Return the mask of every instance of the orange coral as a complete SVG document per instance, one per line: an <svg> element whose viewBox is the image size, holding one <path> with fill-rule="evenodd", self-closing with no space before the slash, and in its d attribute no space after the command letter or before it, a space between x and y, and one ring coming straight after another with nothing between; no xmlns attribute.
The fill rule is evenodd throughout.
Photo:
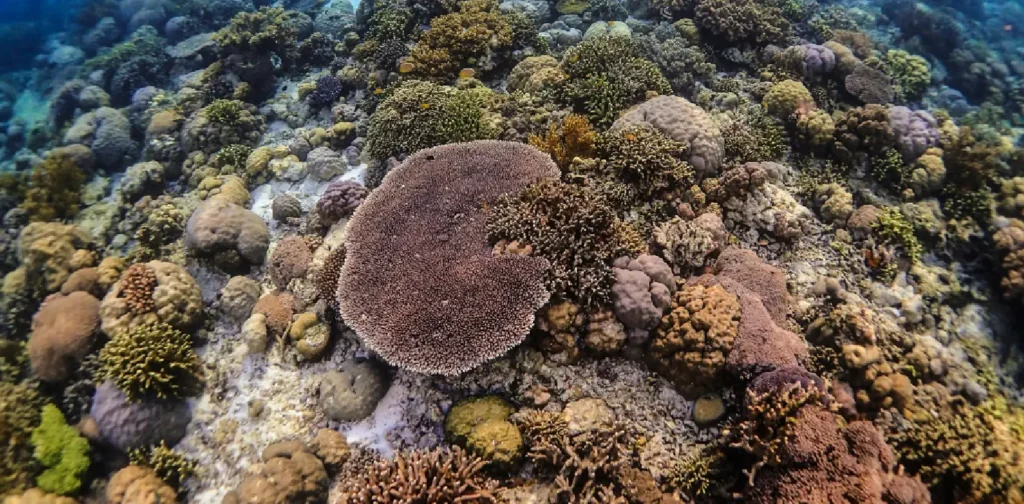
<svg viewBox="0 0 1024 504"><path fill-rule="evenodd" d="M125 298L128 307L132 313L141 314L155 311L155 302L152 297L158 283L156 273L144 264L136 264L129 267L122 276L122 288L119 296Z"/></svg>
<svg viewBox="0 0 1024 504"><path fill-rule="evenodd" d="M586 117L578 114L570 114L559 124L552 123L544 136L531 134L528 139L529 144L550 155L555 162L564 173L569 167L575 157L587 158L593 155L597 135Z"/></svg>

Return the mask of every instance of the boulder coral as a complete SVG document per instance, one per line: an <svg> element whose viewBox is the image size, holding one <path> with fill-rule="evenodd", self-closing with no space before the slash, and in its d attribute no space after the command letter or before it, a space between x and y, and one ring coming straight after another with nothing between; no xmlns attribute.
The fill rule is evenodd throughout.
<svg viewBox="0 0 1024 504"><path fill-rule="evenodd" d="M268 271L274 284L280 288L286 288L291 280L304 277L313 257L310 249L305 239L297 235L290 235L278 241L270 255L267 265Z"/></svg>
<svg viewBox="0 0 1024 504"><path fill-rule="evenodd" d="M699 174L707 176L717 173L724 160L725 149L723 137L716 124L704 110L684 98L676 96L657 96L625 112L612 126L612 130L618 130L641 124L649 124L669 138L689 147L687 160Z"/></svg>
<svg viewBox="0 0 1024 504"><path fill-rule="evenodd" d="M67 295L57 294L52 295L45 300L32 320L32 331L27 348L34 375L47 382L58 382L67 378L77 367L81 361L91 350L100 321L99 314L100 303L97 299L85 292L77 291Z"/></svg>
<svg viewBox="0 0 1024 504"><path fill-rule="evenodd" d="M107 381L96 387L89 415L97 426L99 439L123 452L127 452L133 449L156 445L163 442L171 447L184 437L191 415L190 408L184 401L170 400L160 400L149 396L133 402L113 382Z"/></svg>
<svg viewBox="0 0 1024 504"><path fill-rule="evenodd" d="M637 259L621 258L614 262L615 282L611 291L615 315L627 328L644 331L653 329L660 323L662 315L670 307L672 294L676 289L675 280L669 266L659 257L651 255L641 255Z"/></svg>
<svg viewBox="0 0 1024 504"><path fill-rule="evenodd" d="M200 321L203 308L203 302L200 289L194 278L182 267L172 263L157 261L133 266L140 275L151 276L149 281L142 283L136 280L137 275L123 275L102 300L99 311L102 322L102 329L109 336L113 337L140 326L157 323L167 324L177 329L188 332L195 328Z"/></svg>
<svg viewBox="0 0 1024 504"><path fill-rule="evenodd" d="M185 246L187 250L197 255L211 257L221 266L238 265L242 263L257 265L264 263L270 240L269 230L265 221L252 212L238 205L221 200L212 199L203 203L193 212L186 225Z"/></svg>
<svg viewBox="0 0 1024 504"><path fill-rule="evenodd" d="M526 145L491 141L479 141L424 150L410 157L386 177L383 184L367 198L349 221L346 239L347 254L338 289L339 312L365 343L390 363L415 371L456 375L505 353L524 339L533 324L533 314L550 296L542 284L549 264L545 259L515 255L494 256L486 234L482 202L491 201L504 193L518 190L538 180L558 178L560 172L549 157ZM400 292L404 298L400 303L382 302Z"/></svg>
<svg viewBox="0 0 1024 504"><path fill-rule="evenodd" d="M297 440L277 442L266 447L261 454L262 463L253 474L246 477L238 486L224 497L223 504L271 504L285 502L299 504L314 504L326 502L330 480L323 463L305 443Z"/></svg>

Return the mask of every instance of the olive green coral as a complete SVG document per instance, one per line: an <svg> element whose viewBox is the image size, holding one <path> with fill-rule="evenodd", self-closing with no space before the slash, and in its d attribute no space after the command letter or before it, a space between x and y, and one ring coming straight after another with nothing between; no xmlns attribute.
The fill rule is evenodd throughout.
<svg viewBox="0 0 1024 504"><path fill-rule="evenodd" d="M78 213L80 202L80 192L86 176L76 163L70 158L58 155L51 155L33 169L29 187L25 193L25 198L20 207L27 212L32 221L48 221L71 218Z"/></svg>
<svg viewBox="0 0 1024 504"><path fill-rule="evenodd" d="M923 252L923 248L914 233L913 227L900 210L896 208L891 207L883 210L878 219L873 225L873 230L881 242L890 245L900 247L909 261L913 264L919 261Z"/></svg>
<svg viewBox="0 0 1024 504"><path fill-rule="evenodd" d="M168 447L162 440L159 445L148 448L139 448L129 452L129 460L132 465L150 468L162 480L173 488L180 488L182 482L194 474L197 466L195 461L190 459L181 453Z"/></svg>
<svg viewBox="0 0 1024 504"><path fill-rule="evenodd" d="M436 17L431 20L430 26L410 52L408 63L412 64L415 74L436 78L453 77L462 67L483 67L485 58L491 65L494 59L500 58L501 51L510 48L513 42L513 31L509 17L499 11L497 0L465 0L459 4L458 11Z"/></svg>
<svg viewBox="0 0 1024 504"><path fill-rule="evenodd" d="M730 43L745 41L764 43L782 43L792 30L792 24L786 17L787 12L781 7L790 2L783 0L697 0L694 20L701 29Z"/></svg>
<svg viewBox="0 0 1024 504"><path fill-rule="evenodd" d="M773 85L764 97L762 103L768 113L781 119L787 119L799 111L807 111L815 107L814 100L810 92L800 81L786 80Z"/></svg>
<svg viewBox="0 0 1024 504"><path fill-rule="evenodd" d="M674 141L649 124L641 124L622 129L609 131L600 136L597 146L597 155L606 162L605 166L617 181L630 185L635 195L645 202L665 192L689 187L694 177L693 169L684 160L688 158L689 145Z"/></svg>
<svg viewBox="0 0 1024 504"><path fill-rule="evenodd" d="M464 400L453 406L445 420L445 435L454 443L465 448L474 454L502 467L510 467L520 459L523 449L523 440L518 428L507 420L515 409L500 397L494 396L481 396Z"/></svg>
<svg viewBox="0 0 1024 504"><path fill-rule="evenodd" d="M396 88L379 106L370 118L365 152L372 159L382 163L392 157L410 154L422 149L445 144L492 138L496 136L496 132L485 120L485 112L476 94L423 81L406 81ZM367 185L376 185L385 173L368 173Z"/></svg>
<svg viewBox="0 0 1024 504"><path fill-rule="evenodd" d="M286 60L293 59L297 54L297 40L298 32L294 20L295 12L273 7L264 7L256 12L240 12L232 19L230 24L214 34L213 39L221 48L231 53L262 55L273 53Z"/></svg>
<svg viewBox="0 0 1024 504"><path fill-rule="evenodd" d="M67 424L64 416L56 406L49 404L42 408L40 425L32 431L31 439L35 449L35 457L46 469L37 479L38 486L45 491L61 495L69 495L78 492L82 485L82 477L90 465L88 441L80 435L77 430Z"/></svg>
<svg viewBox="0 0 1024 504"><path fill-rule="evenodd" d="M166 324L159 323L138 326L128 331L117 334L100 351L100 368L97 373L101 380L110 380L133 401L149 395L162 398L178 398L192 394L201 381L199 361L193 349L190 336Z"/></svg>
<svg viewBox="0 0 1024 504"><path fill-rule="evenodd" d="M627 107L643 102L652 94L670 94L671 86L654 63L642 58L638 46L630 38L605 35L589 38L567 50L561 62L561 69L568 77L556 85L556 97L565 104L573 107L576 112L586 115L596 127L608 127Z"/></svg>
<svg viewBox="0 0 1024 504"><path fill-rule="evenodd" d="M895 80L899 90L906 99L916 99L921 97L931 82L931 75L929 65L923 57L911 54L905 51L897 49L887 51L885 58L888 74Z"/></svg>
<svg viewBox="0 0 1024 504"><path fill-rule="evenodd" d="M30 438L32 431L40 424L40 412L44 402L35 388L0 381L0 495L23 490L32 486L32 480L36 465Z"/></svg>

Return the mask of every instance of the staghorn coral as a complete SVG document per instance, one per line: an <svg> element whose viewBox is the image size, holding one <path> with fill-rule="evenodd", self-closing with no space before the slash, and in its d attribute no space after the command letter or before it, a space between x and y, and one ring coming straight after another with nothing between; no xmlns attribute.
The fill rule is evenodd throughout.
<svg viewBox="0 0 1024 504"><path fill-rule="evenodd" d="M559 66L567 77L556 84L554 91L559 101L586 116L596 127L603 128L615 121L621 111L648 98L650 93L667 94L671 93L671 86L653 63L642 58L638 47L630 38L611 36L600 36L587 39L566 51Z"/></svg>
<svg viewBox="0 0 1024 504"><path fill-rule="evenodd" d="M686 144L678 142L666 136L652 125L642 123L635 126L620 126L600 136L596 150L597 156L606 162L604 166L617 181L629 185L636 198L642 201L649 201L671 192L688 186L692 183L693 169L682 160L686 158L689 150Z"/></svg>
<svg viewBox="0 0 1024 504"><path fill-rule="evenodd" d="M383 185L368 196L348 223L346 242L347 253L338 288L339 311L365 343L391 363L420 372L458 374L502 354L523 340L533 322L533 312L549 299L542 280L549 263L541 258L520 256L492 256L482 204L541 179L557 178L559 171L547 156L526 145L491 141L479 141L424 150L410 157L386 177ZM398 291L407 296L400 310L379 300L392 297ZM445 292L439 298L436 288Z"/></svg>
<svg viewBox="0 0 1024 504"><path fill-rule="evenodd" d="M26 346L34 376L48 382L59 382L69 377L90 351L95 340L95 334L100 322L99 315L99 301L86 292L73 292L67 295L55 294L45 300L32 320L32 333Z"/></svg>
<svg viewBox="0 0 1024 504"><path fill-rule="evenodd" d="M114 337L138 326L162 323L183 331L190 331L198 325L203 305L202 298L199 287L195 280L184 268L172 263L157 261L151 261L142 266L154 274L156 278L155 286L136 289L127 283L124 276L114 285L101 302L100 313L103 331L109 336ZM138 308L150 308L150 311L140 312L133 310ZM142 271L138 268L134 271Z"/></svg>
<svg viewBox="0 0 1024 504"><path fill-rule="evenodd" d="M547 276L547 286L553 297L577 302L587 308L608 301L614 276L608 263L618 257L635 255L645 251L637 232L618 219L611 207L595 192L587 187L553 181L544 181L498 199L487 215L487 234L492 244L516 242L530 246L534 256L543 258L551 263Z"/></svg>
<svg viewBox="0 0 1024 504"><path fill-rule="evenodd" d="M662 319L647 351L647 356L654 369L674 383L685 396L692 398L721 387L726 383L726 360L739 330L740 304L737 297L718 285L707 287L694 285L685 287L676 293L673 298L670 312Z"/></svg>
<svg viewBox="0 0 1024 504"><path fill-rule="evenodd" d="M97 373L98 380L111 380L132 402L148 395L163 399L175 399L193 394L201 378L198 358L192 347L191 337L166 324L138 325L129 331L116 335L104 346L99 355L101 365Z"/></svg>
<svg viewBox="0 0 1024 504"><path fill-rule="evenodd" d="M35 448L35 457L46 469L38 476L37 483L42 490L59 495L77 494L82 485L82 479L90 464L89 453L90 447L88 441L79 435L78 431L67 424L64 416L56 406L48 404L41 410L40 425L32 431L31 440Z"/></svg>
<svg viewBox="0 0 1024 504"><path fill-rule="evenodd" d="M315 276L314 283L319 297L327 303L327 305L333 309L337 310L337 300L336 296L338 289L338 282L341 270L344 265L346 254L345 246L342 244L337 246L329 252L318 272Z"/></svg>
<svg viewBox="0 0 1024 504"><path fill-rule="evenodd" d="M415 451L398 454L395 459L374 461L367 470L351 475L340 483L340 503L355 504L381 504L411 502L455 502L478 503L495 501L491 491L494 485L481 472L486 462L456 447L449 451L437 449L429 451Z"/></svg>

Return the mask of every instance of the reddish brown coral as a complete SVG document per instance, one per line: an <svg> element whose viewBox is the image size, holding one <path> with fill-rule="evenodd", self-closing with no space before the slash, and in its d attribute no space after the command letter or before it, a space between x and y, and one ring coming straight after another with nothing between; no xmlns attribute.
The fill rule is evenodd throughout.
<svg viewBox="0 0 1024 504"><path fill-rule="evenodd" d="M341 270L344 265L346 252L344 245L340 245L330 251L318 273L315 280L315 284L319 297L325 301L332 308L337 310L337 300L336 296Z"/></svg>
<svg viewBox="0 0 1024 504"><path fill-rule="evenodd" d="M132 313L137 314L152 312L155 308L155 302L152 297L158 283L156 273L144 264L134 264L125 271L121 280L122 287L119 296L125 298L125 302Z"/></svg>
<svg viewBox="0 0 1024 504"><path fill-rule="evenodd" d="M485 207L500 195L517 191L541 179L556 179L560 173L550 157L526 145L492 140L442 146L420 151L395 168L356 211L348 225L346 260L339 284L339 312L366 344L390 363L419 372L455 375L499 356L521 342L532 327L534 314L550 297L544 286L548 262L538 257L505 254L495 256L487 238Z"/></svg>
<svg viewBox="0 0 1024 504"><path fill-rule="evenodd" d="M294 301L293 295L287 292L278 292L265 295L258 300L253 308L252 313L259 313L264 315L267 321L266 323L272 334L277 335L283 335L291 322L294 311L293 305Z"/></svg>
<svg viewBox="0 0 1024 504"><path fill-rule="evenodd" d="M276 245L267 264L267 268L273 282L278 288L286 288L291 280L304 277L312 258L312 254L306 240L296 235L291 235L280 240Z"/></svg>

